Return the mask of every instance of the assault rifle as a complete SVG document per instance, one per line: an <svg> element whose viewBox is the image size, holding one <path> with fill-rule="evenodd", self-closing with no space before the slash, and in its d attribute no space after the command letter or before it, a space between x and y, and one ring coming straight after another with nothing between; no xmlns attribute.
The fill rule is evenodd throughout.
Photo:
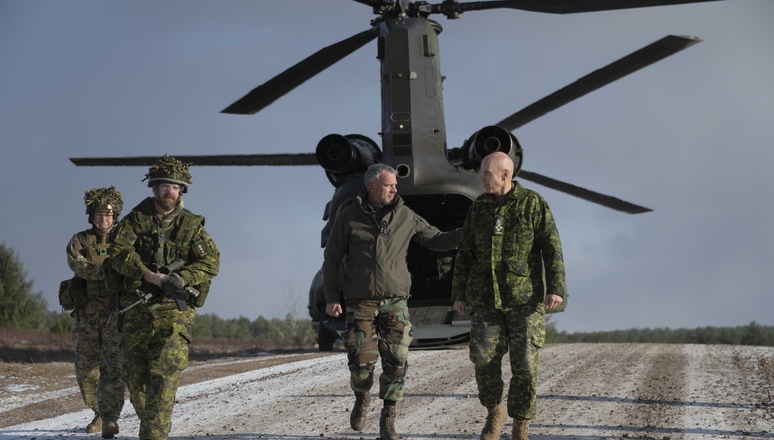
<svg viewBox="0 0 774 440"><path fill-rule="evenodd" d="M160 306L161 302L166 295L161 291L154 293L145 293L138 289L135 291L139 298L137 301L118 311L119 315L126 313L127 311L140 304L145 305L151 312ZM196 289L187 285L184 289L177 291L173 296L178 310L183 311L187 310L186 300L191 297L195 298L199 296L200 292Z"/></svg>
<svg viewBox="0 0 774 440"><path fill-rule="evenodd" d="M144 293L138 289L136 292L139 298L136 302L118 311L119 315L140 304L146 305L151 312L159 306L164 296L164 292L152 293ZM175 300L178 310L183 311L187 310L186 300L191 297L197 298L201 293L196 289L192 287L186 287L172 295ZM185 261L182 259L178 259L166 265L162 265L159 263L153 263L148 267L157 273L168 274L175 272L185 266ZM119 295L115 294L109 305L109 313L104 326L107 328L112 319L115 309L119 303Z"/></svg>

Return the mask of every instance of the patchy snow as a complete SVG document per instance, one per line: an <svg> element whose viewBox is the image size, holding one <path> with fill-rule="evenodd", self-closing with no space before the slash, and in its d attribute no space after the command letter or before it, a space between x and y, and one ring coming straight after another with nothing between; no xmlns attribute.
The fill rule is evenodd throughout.
<svg viewBox="0 0 774 440"><path fill-rule="evenodd" d="M0 396L0 413L18 408L22 408L30 404L27 395L18 395L16 394L26 391L39 389L40 387L35 385L17 384L4 387L4 391ZM79 388L76 386L49 392L45 392L36 394L36 399L43 401L66 396L75 393L80 393Z"/></svg>
<svg viewBox="0 0 774 440"><path fill-rule="evenodd" d="M772 348L717 346L643 344L564 344L548 346L542 350L538 394L539 416L532 422L531 438L535 440L602 439L746 439L773 438L774 408L772 404ZM282 364L180 387L174 413L171 439L308 439L315 438L360 439L378 437L378 418L381 407L376 385L364 432L356 433L349 428L349 412L354 399L349 388L345 353ZM405 399L399 403L396 428L404 439L477 439L486 414L478 402L473 372L465 349L411 352ZM100 438L81 431L91 418L91 411L85 410L0 429L0 440L78 438ZM116 438L137 438L139 422L128 401L119 423L122 432ZM8 392L0 396L2 413L13 407ZM510 419L502 433L509 438L511 423ZM40 395L29 400L42 401L48 397ZM213 363L194 368L208 368L219 364Z"/></svg>
<svg viewBox="0 0 774 440"><path fill-rule="evenodd" d="M3 388L5 391L13 393L14 392L18 392L32 390L37 389L40 387L34 385L24 384L13 384Z"/></svg>

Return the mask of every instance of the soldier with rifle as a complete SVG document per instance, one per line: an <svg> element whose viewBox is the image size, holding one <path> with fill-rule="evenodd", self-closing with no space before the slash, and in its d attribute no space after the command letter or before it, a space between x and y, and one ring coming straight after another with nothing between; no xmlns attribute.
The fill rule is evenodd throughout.
<svg viewBox="0 0 774 440"><path fill-rule="evenodd" d="M120 346L120 336L115 322L104 325L105 317L111 307L112 299L116 292L106 287L104 262L108 257L113 238L114 226L120 215L123 203L121 193L112 186L108 188L94 188L85 192L84 200L91 228L74 234L67 246L67 264L75 275L72 279L62 282L58 298L64 311L72 310L71 314L75 319L73 326L73 337L76 378L85 404L94 411L94 417L86 427L86 433L101 433L103 438L112 438L120 431L117 422L124 404L126 387L121 373L122 361Z"/></svg>
<svg viewBox="0 0 774 440"><path fill-rule="evenodd" d="M192 341L191 328L196 309L204 304L209 290L211 279L217 275L219 268L219 251L204 227L205 219L185 209L181 195L186 192L191 181L188 165L166 155L151 166L145 178L154 195L142 201L117 225L115 242L109 263L112 272L110 280L120 286L122 292L117 320L123 339L124 370L131 401L140 419L139 440L166 440L171 428L171 417L181 373L188 365L189 345ZM147 307L135 307L143 303Z"/></svg>

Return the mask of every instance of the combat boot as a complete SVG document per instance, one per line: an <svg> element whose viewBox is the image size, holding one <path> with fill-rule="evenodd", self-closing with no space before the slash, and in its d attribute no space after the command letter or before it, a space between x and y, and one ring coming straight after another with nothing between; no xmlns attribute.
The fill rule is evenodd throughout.
<svg viewBox="0 0 774 440"><path fill-rule="evenodd" d="M96 433L101 431L102 427L102 420L100 416L99 415L95 415L95 416L91 422L87 425L86 430L87 433Z"/></svg>
<svg viewBox="0 0 774 440"><path fill-rule="evenodd" d="M364 428L366 419L366 415L370 402L370 392L355 393L356 400L351 412L350 418L351 428L356 431L361 432Z"/></svg>
<svg viewBox="0 0 774 440"><path fill-rule="evenodd" d="M386 406L382 409L380 420L380 440L399 440L399 435L395 431L394 425L396 410L395 406Z"/></svg>
<svg viewBox="0 0 774 440"><path fill-rule="evenodd" d="M529 419L514 419L513 423L512 434L512 440L528 440L528 433L530 421Z"/></svg>
<svg viewBox="0 0 774 440"><path fill-rule="evenodd" d="M497 440L500 436L500 432L506 421L506 414L502 404L499 404L494 407L488 409L487 407L488 413L485 424L480 436L481 440Z"/></svg>
<svg viewBox="0 0 774 440"><path fill-rule="evenodd" d="M117 422L113 420L108 420L103 423L102 430L102 438L107 439L112 439L115 435L119 433L119 428Z"/></svg>

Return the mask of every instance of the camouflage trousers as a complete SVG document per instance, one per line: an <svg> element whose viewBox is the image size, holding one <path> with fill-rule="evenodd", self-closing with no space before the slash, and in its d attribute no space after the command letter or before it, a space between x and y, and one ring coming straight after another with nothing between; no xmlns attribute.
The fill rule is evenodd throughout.
<svg viewBox="0 0 774 440"><path fill-rule="evenodd" d="M125 379L130 392L130 399L140 420L139 440L166 440L170 431L173 408L181 374L188 364L189 346L191 342L190 328L195 312L192 307L183 312L176 310L173 304L170 308L165 305L163 310L157 310L152 313L145 307L139 306L129 310L124 316L122 328Z"/></svg>
<svg viewBox="0 0 774 440"><path fill-rule="evenodd" d="M545 342L545 316L543 310L532 306L526 306L507 311L487 309L476 309L471 312L471 326L470 359L473 363L480 401L487 409L500 404L504 395L504 383L502 377L502 358L508 351L512 374L508 392L507 409L508 415L514 418L533 419L536 414L536 396L538 365L538 352Z"/></svg>
<svg viewBox="0 0 774 440"><path fill-rule="evenodd" d="M412 336L412 331L407 304L405 298L393 298L382 300L370 300L347 302L346 329L344 335L344 340L348 355L348 366L351 373L350 385L355 393L369 392L373 384L373 374L377 360L381 357L382 373L379 379L379 398L396 402L402 400L406 371L408 367L407 357Z"/></svg>
<svg viewBox="0 0 774 440"><path fill-rule="evenodd" d="M75 369L76 377L85 405L106 420L118 420L124 405L126 388L122 373L121 338L117 328L116 321L112 320L109 326L105 328L105 321L108 315L108 298L96 298L77 308L74 313L75 319L72 329L75 358Z"/></svg>

